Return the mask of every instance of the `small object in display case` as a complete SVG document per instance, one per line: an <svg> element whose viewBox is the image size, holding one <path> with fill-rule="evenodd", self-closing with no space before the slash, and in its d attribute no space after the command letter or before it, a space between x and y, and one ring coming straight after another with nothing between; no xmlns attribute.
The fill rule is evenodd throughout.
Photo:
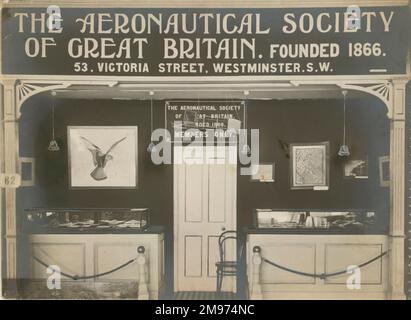
<svg viewBox="0 0 411 320"><path fill-rule="evenodd" d="M258 229L316 229L339 230L363 230L372 227L375 222L375 212L364 210L329 211L309 210L291 210L255 209L255 227Z"/></svg>
<svg viewBox="0 0 411 320"><path fill-rule="evenodd" d="M41 229L46 230L75 230L79 231L96 230L123 230L128 229L133 230L144 230L149 226L150 212L148 208L110 208L106 209L98 208L87 208L69 209L61 208L57 209L45 208L32 208L26 210L26 217L24 225L27 231L33 231Z"/></svg>

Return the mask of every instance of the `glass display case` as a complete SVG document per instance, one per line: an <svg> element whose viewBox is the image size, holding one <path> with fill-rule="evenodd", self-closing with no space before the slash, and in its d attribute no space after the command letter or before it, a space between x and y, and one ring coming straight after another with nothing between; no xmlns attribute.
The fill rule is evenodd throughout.
<svg viewBox="0 0 411 320"><path fill-rule="evenodd" d="M83 231L85 232L93 230L109 231L122 230L143 230L149 227L150 223L150 210L147 208L109 208L111 209L89 208L66 209L64 208L55 209L47 208L31 208L25 210L24 228L28 232L41 230L66 231Z"/></svg>
<svg viewBox="0 0 411 320"><path fill-rule="evenodd" d="M254 218L255 228L260 229L271 229L316 230L345 231L355 231L364 232L371 229L375 226L375 212L366 210L326 210L287 210L265 209L256 209L254 213Z"/></svg>

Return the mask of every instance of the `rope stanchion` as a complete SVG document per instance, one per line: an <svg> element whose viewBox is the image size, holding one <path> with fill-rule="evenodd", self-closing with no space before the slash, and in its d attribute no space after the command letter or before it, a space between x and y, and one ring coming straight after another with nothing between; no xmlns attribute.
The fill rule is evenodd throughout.
<svg viewBox="0 0 411 320"><path fill-rule="evenodd" d="M137 257L136 257L119 266L108 271L97 274L86 276L71 275L61 271L51 268L53 271L73 280L82 280L93 279L113 273L124 268L134 262L139 258ZM50 268L50 265L46 263L40 259L34 256L32 258L40 264L47 268ZM142 253L140 248L140 246L138 250L139 254L141 254Z"/></svg>
<svg viewBox="0 0 411 320"><path fill-rule="evenodd" d="M322 279L323 280L330 277L336 276L347 273L347 270L340 271L332 273L326 273L318 274L308 273L296 270L286 267L282 266L263 257L262 256L262 261L277 268L285 271L303 276ZM379 255L359 265L358 264L358 268L361 268L379 259L380 259L387 254L389 254L387 250Z"/></svg>

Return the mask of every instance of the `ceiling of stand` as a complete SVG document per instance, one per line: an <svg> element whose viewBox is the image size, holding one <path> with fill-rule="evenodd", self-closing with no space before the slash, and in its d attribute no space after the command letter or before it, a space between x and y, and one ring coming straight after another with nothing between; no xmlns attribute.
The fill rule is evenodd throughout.
<svg viewBox="0 0 411 320"><path fill-rule="evenodd" d="M226 84L228 83L210 84L186 83L172 84L162 83L150 84L144 83L140 84L132 83L115 83L107 85L73 85L65 89L60 89L55 91L58 98L82 99L113 99L130 100L151 99L150 91L153 93L152 97L157 100L172 99L247 99L342 99L341 88L335 85L301 85L291 82L283 82L281 83L254 83L250 84L244 83ZM349 91L348 97L368 96L366 94L355 91Z"/></svg>

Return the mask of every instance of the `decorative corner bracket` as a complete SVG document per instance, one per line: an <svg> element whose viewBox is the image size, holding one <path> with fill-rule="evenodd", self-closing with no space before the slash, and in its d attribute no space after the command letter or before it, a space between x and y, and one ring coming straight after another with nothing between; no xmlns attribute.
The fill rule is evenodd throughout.
<svg viewBox="0 0 411 320"><path fill-rule="evenodd" d="M18 81L15 88L16 94L16 106L17 118L20 118L21 114L21 108L25 101L31 97L37 94L44 92L61 89L65 89L75 85L93 86L105 86L112 87L116 86L119 82L113 81L94 82L86 81L38 81L22 80L24 81Z"/></svg>
<svg viewBox="0 0 411 320"><path fill-rule="evenodd" d="M16 104L17 118L20 118L21 114L21 108L24 102L29 98L37 94L48 91L68 88L72 84L69 82L31 82L19 81L16 86Z"/></svg>
<svg viewBox="0 0 411 320"><path fill-rule="evenodd" d="M375 96L381 100L386 105L387 109L387 117L391 120L393 116L393 85L391 81L380 81L382 82L358 83L338 83L338 86L342 89L361 91Z"/></svg>

